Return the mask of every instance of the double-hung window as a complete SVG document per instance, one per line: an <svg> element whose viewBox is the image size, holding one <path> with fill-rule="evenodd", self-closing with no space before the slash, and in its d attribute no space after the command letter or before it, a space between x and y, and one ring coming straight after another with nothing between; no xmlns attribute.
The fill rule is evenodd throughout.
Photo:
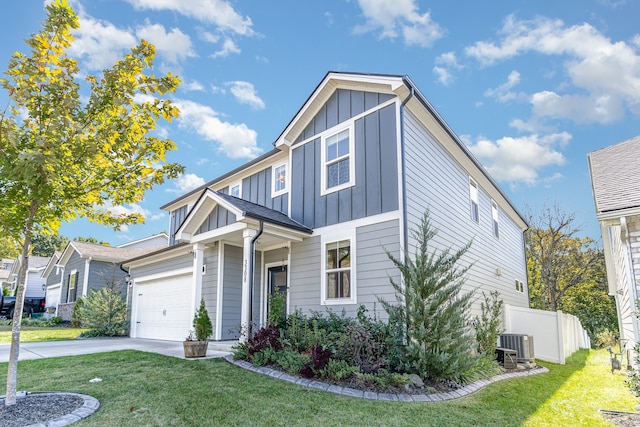
<svg viewBox="0 0 640 427"><path fill-rule="evenodd" d="M343 241L332 242L325 245L325 300L328 302L332 300L347 299L351 299L353 295L352 282L352 261L351 240L341 240Z"/></svg>
<svg viewBox="0 0 640 427"><path fill-rule="evenodd" d="M68 297L67 302L74 302L76 301L77 291L77 271L73 271L68 277Z"/></svg>
<svg viewBox="0 0 640 427"><path fill-rule="evenodd" d="M478 185L474 180L470 179L469 181L470 199L470 209L471 219L476 222L479 222L479 213L478 190Z"/></svg>
<svg viewBox="0 0 640 427"><path fill-rule="evenodd" d="M286 192L287 188L287 167L286 163L284 163L273 167L273 180L272 195L276 196Z"/></svg>
<svg viewBox="0 0 640 427"><path fill-rule="evenodd" d="M323 166L322 175L322 190L324 194L339 190L355 184L354 175L354 144L352 132L352 128L351 127L329 135L323 138L322 157Z"/></svg>
<svg viewBox="0 0 640 427"><path fill-rule="evenodd" d="M492 215L493 233L496 238L499 238L499 224L498 207L496 202L492 201L491 205L492 207Z"/></svg>

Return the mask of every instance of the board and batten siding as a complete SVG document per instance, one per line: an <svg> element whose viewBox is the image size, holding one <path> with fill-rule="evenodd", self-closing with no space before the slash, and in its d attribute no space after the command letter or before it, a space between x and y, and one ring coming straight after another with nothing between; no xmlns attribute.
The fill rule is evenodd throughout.
<svg viewBox="0 0 640 427"><path fill-rule="evenodd" d="M268 167L242 180L241 193L241 198L256 204L279 211L285 214L288 214L288 192L272 198L272 168Z"/></svg>
<svg viewBox="0 0 640 427"><path fill-rule="evenodd" d="M460 261L460 267L473 264L468 273L464 291L476 291L475 302L472 307L472 314L478 314L482 292L499 291L505 303L513 306L528 307L527 292L516 291L515 280L527 283L523 232L498 205L500 238L493 236L491 202L488 193L478 185L479 205L479 222L472 221L470 212L469 175L447 150L442 146L410 111L405 110L403 123L405 159L407 228L412 231L418 226L425 211L429 210L431 223L437 231L437 235L431 243L431 248L439 250L450 248L456 250L473 241L470 249ZM416 242L409 230L407 245L411 254L415 252Z"/></svg>
<svg viewBox="0 0 640 427"><path fill-rule="evenodd" d="M170 225L169 242L169 246L176 244L175 238L175 234L178 229L182 224L186 217L189 209L188 204L175 210L170 213Z"/></svg>
<svg viewBox="0 0 640 427"><path fill-rule="evenodd" d="M318 228L397 210L399 205L398 194L396 111L395 103L370 113L354 122L355 155L355 185L326 195L321 195L321 170L324 166L321 162L322 141L320 137L301 145L295 145L292 151L291 184L291 218L310 228Z"/></svg>
<svg viewBox="0 0 640 427"><path fill-rule="evenodd" d="M204 221L197 232L198 234L213 230L232 224L236 222L236 216L225 208L218 205L216 205L208 216Z"/></svg>
<svg viewBox="0 0 640 427"><path fill-rule="evenodd" d="M372 316L375 309L376 315L386 319L386 314L378 302L378 296L390 302L395 302L395 292L390 282L390 277L399 282L400 273L386 255L385 249L397 257L400 253L400 229L398 220L390 220L355 228L355 270L357 296L355 304L321 306L321 284L324 279L320 263L322 247L321 237L316 236L299 243L292 243L291 254L289 301L290 312L300 309L307 314L311 311L323 312L327 309L340 314L344 308L346 316L354 317L360 305L364 305Z"/></svg>
<svg viewBox="0 0 640 427"><path fill-rule="evenodd" d="M221 340L237 339L240 335L241 315L242 279L242 268L243 248L225 244L224 249L224 256L222 302L222 315Z"/></svg>

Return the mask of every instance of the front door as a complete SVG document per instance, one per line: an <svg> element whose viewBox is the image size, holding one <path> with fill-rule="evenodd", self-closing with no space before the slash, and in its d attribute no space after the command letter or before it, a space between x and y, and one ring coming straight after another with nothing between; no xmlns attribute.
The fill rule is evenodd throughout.
<svg viewBox="0 0 640 427"><path fill-rule="evenodd" d="M283 266L272 267L268 268L268 300L267 304L268 316L268 320L280 322L286 317L287 307L287 265L281 265Z"/></svg>

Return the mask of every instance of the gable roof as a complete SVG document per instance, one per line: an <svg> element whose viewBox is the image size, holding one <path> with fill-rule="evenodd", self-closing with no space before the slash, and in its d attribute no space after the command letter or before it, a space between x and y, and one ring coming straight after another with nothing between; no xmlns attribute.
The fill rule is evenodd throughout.
<svg viewBox="0 0 640 427"><path fill-rule="evenodd" d="M103 245L85 242L71 241L64 250L58 263L63 265L67 263L75 251L82 258L106 262L119 263L127 259L139 256L165 248L167 245L161 245L136 248L125 248L105 246Z"/></svg>
<svg viewBox="0 0 640 427"><path fill-rule="evenodd" d="M268 222L272 224L299 231L311 234L313 230L294 220L283 213L233 196L209 189L205 189L198 200L176 232L176 236L183 233L192 234L198 229L204 220L209 214L216 203L228 210L236 216L236 221L240 221L245 218L251 218Z"/></svg>
<svg viewBox="0 0 640 427"><path fill-rule="evenodd" d="M588 156L596 213L601 215L610 212L631 209L640 209L640 135L630 139L602 149L591 152Z"/></svg>

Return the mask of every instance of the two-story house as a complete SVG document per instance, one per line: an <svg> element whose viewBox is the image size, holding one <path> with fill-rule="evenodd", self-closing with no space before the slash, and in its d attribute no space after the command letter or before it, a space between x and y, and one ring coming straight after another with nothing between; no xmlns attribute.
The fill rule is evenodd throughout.
<svg viewBox="0 0 640 427"><path fill-rule="evenodd" d="M466 284L468 290L499 291L504 301L515 307L528 307L523 233L527 222L409 78L405 76L332 72L327 74L274 142L274 149L161 207L170 213L170 243L167 249L125 261L133 280L131 336L181 341L187 334L197 305L202 297L214 322L214 340L238 338L248 324L265 324L268 308L268 296L277 292L285 295L287 312L329 309L354 315L361 304L383 317L378 296L395 302L395 294L389 279L400 280L399 271L391 264L385 251L400 257L405 248L412 254L416 245L412 231L427 209L438 234L433 243L436 248L460 247L474 240L462 263L472 264Z"/></svg>

